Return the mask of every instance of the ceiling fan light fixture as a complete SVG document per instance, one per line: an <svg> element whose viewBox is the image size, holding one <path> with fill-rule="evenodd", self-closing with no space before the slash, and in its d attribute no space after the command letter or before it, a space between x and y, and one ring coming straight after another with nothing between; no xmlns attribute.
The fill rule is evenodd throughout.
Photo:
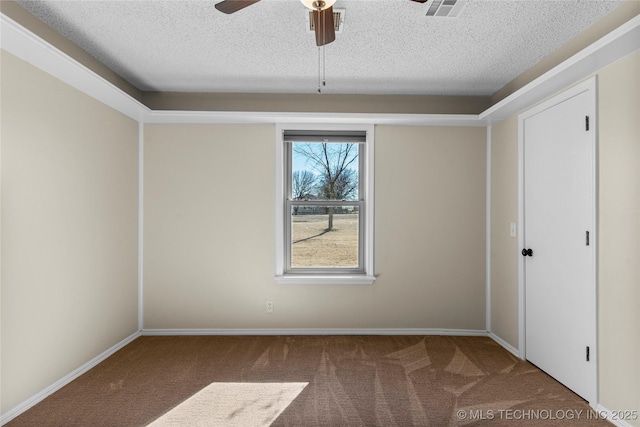
<svg viewBox="0 0 640 427"><path fill-rule="evenodd" d="M308 8L315 11L328 9L330 7L337 1L335 0L300 0L303 5Z"/></svg>

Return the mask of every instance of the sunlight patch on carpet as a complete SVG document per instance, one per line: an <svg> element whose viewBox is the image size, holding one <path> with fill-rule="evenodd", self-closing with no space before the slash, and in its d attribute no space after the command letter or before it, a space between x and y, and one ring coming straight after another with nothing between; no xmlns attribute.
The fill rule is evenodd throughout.
<svg viewBox="0 0 640 427"><path fill-rule="evenodd" d="M150 427L185 426L269 426L290 404L302 391L309 383L231 383L215 382L204 388L147 426Z"/></svg>

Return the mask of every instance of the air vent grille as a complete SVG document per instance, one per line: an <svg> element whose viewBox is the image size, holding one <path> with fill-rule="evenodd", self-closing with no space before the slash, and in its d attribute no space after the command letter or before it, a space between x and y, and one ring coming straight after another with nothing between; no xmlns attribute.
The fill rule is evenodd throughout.
<svg viewBox="0 0 640 427"><path fill-rule="evenodd" d="M426 16L431 17L455 17L459 16L468 1L466 0L433 0L428 9Z"/></svg>
<svg viewBox="0 0 640 427"><path fill-rule="evenodd" d="M344 24L345 9L334 9L333 11L335 32L338 33L342 32ZM313 18L312 11L309 11L307 18L307 32L315 32L315 27Z"/></svg>

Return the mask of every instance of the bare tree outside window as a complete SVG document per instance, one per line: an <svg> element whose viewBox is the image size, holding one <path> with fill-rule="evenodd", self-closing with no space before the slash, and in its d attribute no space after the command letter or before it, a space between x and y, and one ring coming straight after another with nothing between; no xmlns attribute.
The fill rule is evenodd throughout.
<svg viewBox="0 0 640 427"><path fill-rule="evenodd" d="M295 155L304 157L307 163L318 175L318 198L326 200L356 200L358 196L358 174L355 170L358 166L359 144L343 143L294 143L293 150ZM328 223L326 231L332 231L334 207L330 206L328 210Z"/></svg>
<svg viewBox="0 0 640 427"><path fill-rule="evenodd" d="M316 185L317 178L315 174L306 170L292 172L292 200L308 200L315 197ZM298 215L299 206L294 206L294 215Z"/></svg>
<svg viewBox="0 0 640 427"><path fill-rule="evenodd" d="M358 186L358 176L356 171L352 169L347 169L334 180L333 185L328 181L326 176L322 177L320 182L319 193L320 198L326 199L345 200L352 200L353 198L357 198Z"/></svg>

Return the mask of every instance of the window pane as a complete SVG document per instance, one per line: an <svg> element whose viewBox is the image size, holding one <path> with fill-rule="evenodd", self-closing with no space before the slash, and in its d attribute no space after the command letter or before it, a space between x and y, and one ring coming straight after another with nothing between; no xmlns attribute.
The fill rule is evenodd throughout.
<svg viewBox="0 0 640 427"><path fill-rule="evenodd" d="M292 220L291 263L291 268L307 268L311 267L326 268L359 268L359 246L358 242L359 228L359 214L357 206L311 206L293 205L291 215Z"/></svg>
<svg viewBox="0 0 640 427"><path fill-rule="evenodd" d="M292 143L291 200L358 200L359 178L359 143L301 143Z"/></svg>

